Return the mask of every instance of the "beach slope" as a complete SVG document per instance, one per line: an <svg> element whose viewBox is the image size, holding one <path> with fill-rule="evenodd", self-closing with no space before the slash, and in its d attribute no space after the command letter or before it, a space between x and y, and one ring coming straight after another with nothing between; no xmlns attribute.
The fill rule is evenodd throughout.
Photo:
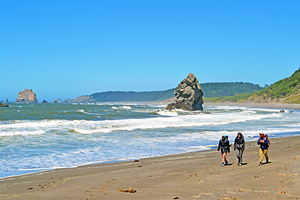
<svg viewBox="0 0 300 200"><path fill-rule="evenodd" d="M238 166L234 150L228 155L229 165L221 168L221 155L215 150L141 159L140 160L84 166L76 168L55 170L11 178L2 179L0 183L1 199L43 200L52 199L92 200L99 199L148 199L252 199L286 199L290 198L295 199L299 198L300 192L299 168L300 164L300 149L299 145L300 141L300 136L277 138L272 138L269 153L271 163L258 166L258 145L254 142L247 142L243 160L244 166ZM126 192L128 190L135 193Z"/></svg>

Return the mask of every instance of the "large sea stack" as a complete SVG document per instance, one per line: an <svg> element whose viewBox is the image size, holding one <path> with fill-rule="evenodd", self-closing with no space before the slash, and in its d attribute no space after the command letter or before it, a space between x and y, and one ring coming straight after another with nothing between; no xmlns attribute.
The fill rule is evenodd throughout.
<svg viewBox="0 0 300 200"><path fill-rule="evenodd" d="M182 81L181 82L175 89L174 93L176 98L175 103L172 103L167 106L166 109L171 110L175 108L190 111L199 110L203 110L202 103L203 105L203 92L197 79L194 74L190 73L187 77L187 78Z"/></svg>
<svg viewBox="0 0 300 200"><path fill-rule="evenodd" d="M15 102L18 103L36 103L38 102L36 96L36 94L31 90L33 89L26 89L22 92L20 92L19 91L18 96Z"/></svg>

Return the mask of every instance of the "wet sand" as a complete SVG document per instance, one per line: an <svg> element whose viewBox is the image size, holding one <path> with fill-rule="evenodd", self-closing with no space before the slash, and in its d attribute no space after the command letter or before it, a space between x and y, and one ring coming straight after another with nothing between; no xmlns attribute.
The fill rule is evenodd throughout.
<svg viewBox="0 0 300 200"><path fill-rule="evenodd" d="M300 145L300 136L276 138L271 138L271 145L269 149L269 155L271 163L258 166L259 159L258 152L259 148L255 141L251 142L246 142L246 149L243 158L244 165L240 166L237 165L237 159L232 147L231 152L227 157L230 164L222 168L221 163L221 154L214 150L140 159L141 160L83 166L76 168L55 170L10 178L1 179L0 184L0 199L45 200L61 199L86 200L106 199L110 200L123 199L127 200L136 199L154 200L159 199L295 199L300 198ZM132 193L122 191L130 188L137 191Z"/></svg>

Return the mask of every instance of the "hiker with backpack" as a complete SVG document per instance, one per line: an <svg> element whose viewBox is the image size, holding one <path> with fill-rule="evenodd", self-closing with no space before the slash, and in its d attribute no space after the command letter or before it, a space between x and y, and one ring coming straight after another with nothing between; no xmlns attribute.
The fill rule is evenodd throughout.
<svg viewBox="0 0 300 200"><path fill-rule="evenodd" d="M234 143L234 150L236 151L236 155L238 159L238 165L241 166L242 164L242 156L245 149L245 141L243 136L242 133L239 132L236 137Z"/></svg>
<svg viewBox="0 0 300 200"><path fill-rule="evenodd" d="M262 165L262 160L265 155L266 161L266 163L270 163L269 160L268 153L267 155L268 151L268 148L270 143L267 134L266 137L264 133L260 133L260 138L258 140L257 144L260 145L259 154L260 158L259 162L259 166Z"/></svg>
<svg viewBox="0 0 300 200"><path fill-rule="evenodd" d="M228 164L228 162L226 158L226 154L229 153L230 153L230 145L228 140L228 136L227 136L223 134L222 137L219 142L217 150L219 152L221 148L222 160L222 167L223 167Z"/></svg>

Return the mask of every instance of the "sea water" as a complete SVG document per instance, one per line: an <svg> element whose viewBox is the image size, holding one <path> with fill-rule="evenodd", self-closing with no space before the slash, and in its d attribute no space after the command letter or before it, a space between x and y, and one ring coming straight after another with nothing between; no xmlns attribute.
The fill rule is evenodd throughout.
<svg viewBox="0 0 300 200"><path fill-rule="evenodd" d="M258 140L258 133L263 132L272 137L280 137L296 135L300 134L300 110L287 110L283 113L279 113L280 109L253 108L233 106L204 106L204 112L198 111L191 112L179 110L168 111L164 110L167 105L115 103L108 104L12 104L7 108L0 108L0 178L60 168L70 168L88 164L112 162L188 152L215 149L222 134L228 135L231 144L239 131L244 134L246 141Z"/></svg>

